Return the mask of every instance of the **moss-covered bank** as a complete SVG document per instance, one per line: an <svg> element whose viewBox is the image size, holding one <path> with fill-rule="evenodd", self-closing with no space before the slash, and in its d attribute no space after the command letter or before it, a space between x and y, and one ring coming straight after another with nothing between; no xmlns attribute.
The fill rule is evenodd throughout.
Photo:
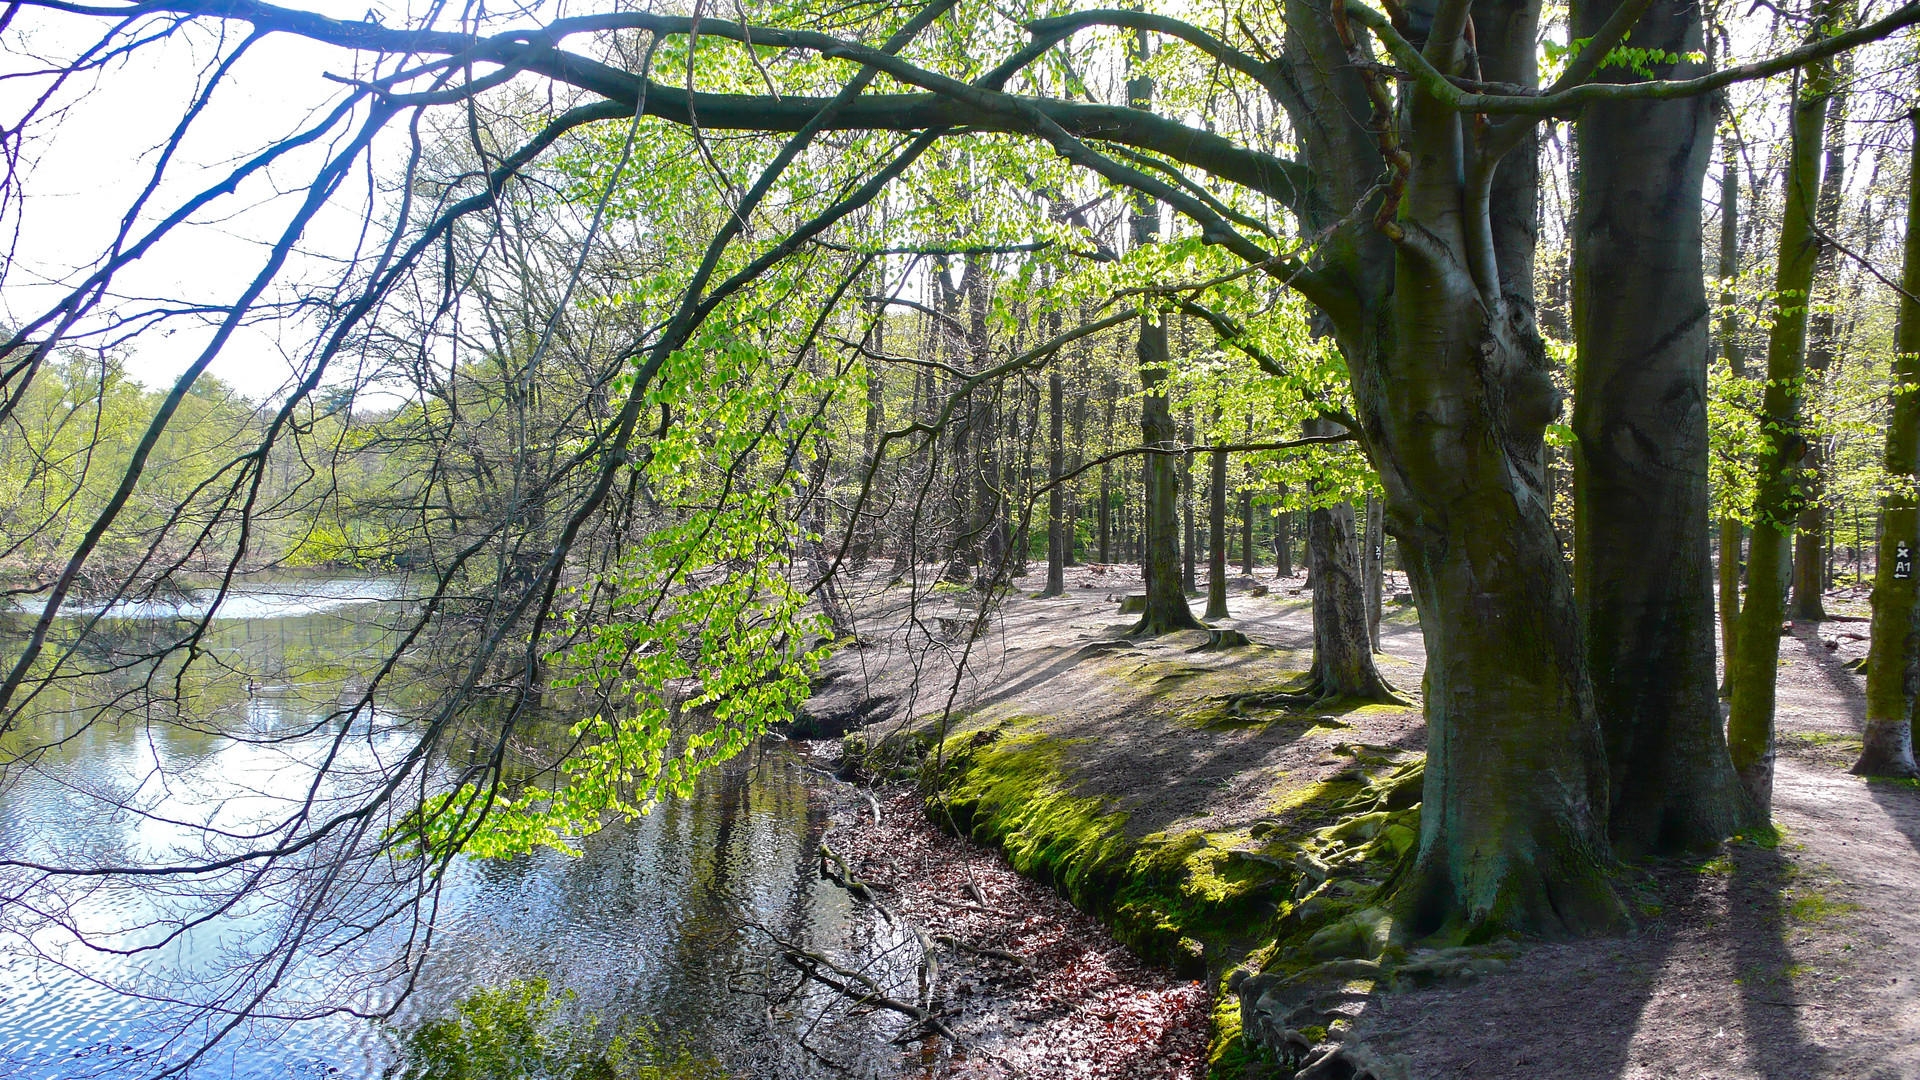
<svg viewBox="0 0 1920 1080"><path fill-rule="evenodd" d="M928 791L927 809L937 824L1004 851L1017 871L1053 885L1075 905L1105 921L1119 941L1147 959L1170 964L1213 987L1211 1071L1215 1077L1289 1075L1302 1056L1288 1051L1289 1039L1305 1052L1329 1037L1325 1024L1277 1032L1264 1020L1250 1034L1242 1020L1243 986L1256 988L1312 969L1328 960L1379 957L1391 928L1369 902L1395 861L1417 837L1419 757L1386 756L1343 742L1327 748L1345 764L1326 777L1285 779L1263 793L1265 812L1249 824L1177 826L1143 833L1113 794L1081 775L1086 740L1059 736L1049 718L1015 714L939 740L927 735L894 749L888 769L915 774ZM870 753L856 735L848 747L857 755ZM1331 735L1340 728L1302 721Z"/></svg>

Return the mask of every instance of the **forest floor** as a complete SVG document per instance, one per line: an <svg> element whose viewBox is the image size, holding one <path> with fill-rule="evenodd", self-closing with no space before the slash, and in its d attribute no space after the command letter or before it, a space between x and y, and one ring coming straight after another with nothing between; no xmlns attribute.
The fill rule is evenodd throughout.
<svg viewBox="0 0 1920 1080"><path fill-rule="evenodd" d="M1862 678L1843 666L1865 652L1862 623L1797 624L1782 640L1775 819L1783 837L1777 846L1735 843L1711 858L1633 866L1622 883L1638 910L1638 931L1623 938L1525 945L1508 969L1464 985L1367 996L1353 1007L1351 1032L1416 1079L1653 1078L1920 1078L1920 789L1848 776L1863 721ZM1133 567L1071 568L1066 597L1042 600L1018 592L990 615L979 639L966 645L964 596L946 596L905 612L881 590L859 601L866 646L836 656L815 695L816 713L866 722L864 738L991 731L1007 745L1040 747L1049 785L1108 814L1129 842L1149 845L1182 835L1232 839L1284 813L1292 794L1418 755L1425 741L1418 710L1363 705L1222 722L1219 695L1277 685L1306 666L1311 646L1310 596L1297 580L1235 577L1226 627L1246 632L1255 647L1207 652L1198 633L1120 644L1116 598L1140 590ZM956 958L948 1007L976 1050L956 1075L1197 1077L1206 1045L1204 989L1170 969L1135 962L1051 891L1016 873L1005 855L932 829L909 787L881 793L890 808L879 825L852 814L832 832L858 874L935 932L1028 957L1022 968L972 952ZM1382 632L1382 673L1416 698L1425 654L1411 607L1390 604ZM1045 855L1020 849L1017 829L1000 840L1028 872L1046 872ZM1835 615L1864 614L1864 598L1837 595L1828 605ZM1216 977L1233 946L1209 940L1206 968Z"/></svg>

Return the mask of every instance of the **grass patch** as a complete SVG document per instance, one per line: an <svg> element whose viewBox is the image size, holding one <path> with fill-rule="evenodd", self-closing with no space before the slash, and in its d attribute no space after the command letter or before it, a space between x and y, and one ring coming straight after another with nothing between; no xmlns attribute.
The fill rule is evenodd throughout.
<svg viewBox="0 0 1920 1080"><path fill-rule="evenodd" d="M1905 777L1866 777L1868 784L1901 787L1913 790L1920 790L1920 779Z"/></svg>
<svg viewBox="0 0 1920 1080"><path fill-rule="evenodd" d="M1810 923L1820 923L1860 909L1859 905L1831 899L1819 893L1811 893L1794 899L1788 908L1788 914L1795 922Z"/></svg>

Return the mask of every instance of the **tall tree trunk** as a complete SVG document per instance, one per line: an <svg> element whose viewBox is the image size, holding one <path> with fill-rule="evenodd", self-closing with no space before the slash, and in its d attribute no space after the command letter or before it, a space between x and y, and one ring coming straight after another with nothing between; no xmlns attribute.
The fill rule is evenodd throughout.
<svg viewBox="0 0 1920 1080"><path fill-rule="evenodd" d="M1256 564L1254 549L1254 528L1252 494L1250 486L1240 493L1241 555L1241 574L1248 576L1253 574ZM1250 481L1251 477L1247 475L1246 480ZM1243 468L1243 474L1247 471Z"/></svg>
<svg viewBox="0 0 1920 1080"><path fill-rule="evenodd" d="M1920 501L1916 501L1913 484L1920 467L1920 303L1913 298L1920 295L1920 158L1911 158L1903 273L1893 365L1894 380L1883 462L1890 481L1881 504L1881 524L1872 607L1871 642L1867 668L1866 723L1862 754L1850 771L1862 775L1920 777L1914 756L1913 714L1916 691L1920 686L1920 605L1916 605L1916 564L1920 562ZM1920 110L1908 113L1913 127L1914 147L1920 148Z"/></svg>
<svg viewBox="0 0 1920 1080"><path fill-rule="evenodd" d="M968 559L975 587L986 590L1006 563L1007 552L1001 525L1001 503L999 481L999 439L1003 408L998 389L973 395L970 423L973 444L971 520ZM966 259L961 288L968 310L966 336L967 370L981 370L989 364L989 342L987 320L991 300L987 280L991 268L986 256L970 255Z"/></svg>
<svg viewBox="0 0 1920 1080"><path fill-rule="evenodd" d="M1802 469L1805 502L1796 524L1793 580L1789 612L1794 619L1823 622L1828 616L1824 609L1828 523L1825 495L1826 468L1824 439L1810 438ZM1824 165L1815 208L1815 220L1819 232L1830 238L1837 235L1844 192L1846 156L1845 131L1846 94L1838 90L1830 96L1825 125ZM1809 388L1816 388L1828 378L1829 369L1837 354L1835 317L1831 309L1810 311L1807 365ZM1832 244L1820 240L1810 297L1818 298L1823 284L1829 292L1835 287L1837 251ZM1836 85L1844 88L1847 66L1843 57L1838 63ZM1829 306L1834 297L1826 297Z"/></svg>
<svg viewBox="0 0 1920 1080"><path fill-rule="evenodd" d="M874 482L878 481L879 463L874 459L878 434L883 422L884 372L878 364L866 365L865 410L862 438L862 469L871 474ZM849 555L850 569L857 571L865 567L879 538L880 520L863 510L863 519L849 524L855 535ZM873 325L872 348L877 353L885 353L885 321L880 318Z"/></svg>
<svg viewBox="0 0 1920 1080"><path fill-rule="evenodd" d="M1229 617L1227 602L1227 489L1228 455L1225 451L1214 451L1209 454L1210 463L1209 508L1209 577L1207 593L1208 600L1203 619L1225 619Z"/></svg>
<svg viewBox="0 0 1920 1080"><path fill-rule="evenodd" d="M1287 99L1306 162L1323 181L1328 211L1302 228L1336 230L1340 243L1327 259L1350 285L1311 297L1327 316L1349 367L1365 445L1386 489L1386 527L1395 537L1419 607L1428 658L1425 703L1429 737L1418 851L1396 873L1389 900L1398 937L1592 933L1624 926L1627 912L1610 885L1606 768L1571 585L1553 527L1543 434L1560 407L1532 315L1537 179L1529 128L1487 128L1456 113L1417 83L1402 83L1397 103L1359 66L1315 0L1288 0L1285 51L1311 110ZM1536 5L1489 0L1472 6L1480 71L1468 64L1467 11L1445 5L1451 22L1436 22L1424 53L1450 76L1535 84ZM1382 148L1368 117L1389 106L1399 112L1401 144L1392 150L1398 210L1388 221L1345 209L1375 204Z"/></svg>
<svg viewBox="0 0 1920 1080"><path fill-rule="evenodd" d="M1147 636L1188 629L1205 629L1190 611L1181 576L1179 533L1179 454L1156 452L1143 455L1144 492L1142 569L1145 580L1145 609L1130 633ZM1142 389L1140 425L1143 445L1153 449L1177 447L1177 431L1163 387L1168 377L1170 358L1167 324L1144 315L1139 320L1136 357ZM1143 71L1149 52L1149 37L1143 29L1130 35L1128 95L1131 108L1151 108L1153 82ZM1138 192L1133 198L1130 219L1132 238L1136 247L1154 243L1158 235L1159 206L1150 196Z"/></svg>
<svg viewBox="0 0 1920 1080"><path fill-rule="evenodd" d="M1617 851L1630 854L1702 849L1716 844L1751 820L1732 770L1721 727L1713 637L1715 615L1706 395L1710 318L1703 275L1700 195L1712 147L1713 104L1702 97L1668 102L1596 103L1577 122L1579 169L1574 245L1575 592L1586 631L1588 668L1607 750L1611 839ZM1630 35L1634 45L1685 54L1702 48L1698 6L1690 0L1654 0ZM1619 0L1580 1L1572 8L1574 38L1592 36L1619 7ZM1670 77L1693 77L1684 61Z"/></svg>
<svg viewBox="0 0 1920 1080"><path fill-rule="evenodd" d="M1352 501L1344 501L1327 506L1318 506L1307 512L1309 537L1308 552L1315 587L1313 591L1314 661L1304 693L1323 699L1351 699L1390 702L1404 701L1377 671L1369 626L1364 563ZM1329 435L1336 430L1330 421L1315 419L1304 423L1302 433L1310 437Z"/></svg>
<svg viewBox="0 0 1920 1080"><path fill-rule="evenodd" d="M1077 473L1082 464L1085 454L1089 388L1085 384L1089 376L1083 371L1077 375L1071 422L1071 462L1068 471ZM1067 566L1079 566L1078 528L1081 518L1083 500L1081 483L1077 480L1068 486L1066 494L1068 505L1066 516L1066 540L1063 563Z"/></svg>
<svg viewBox="0 0 1920 1080"><path fill-rule="evenodd" d="M1721 284L1721 314L1716 336L1720 356L1724 357L1734 378L1746 377L1745 350L1739 338L1740 330L1736 291L1740 254L1738 145L1729 137L1723 139L1723 158L1720 184L1721 224L1718 274ZM1723 676L1719 696L1729 699L1732 694L1735 645L1738 633L1744 528L1728 505L1718 524L1719 534L1718 588Z"/></svg>
<svg viewBox="0 0 1920 1080"><path fill-rule="evenodd" d="M1740 622L1744 527L1733 516L1723 516L1718 523L1718 590L1723 676L1719 693L1722 698L1730 700L1733 690L1734 658Z"/></svg>
<svg viewBox="0 0 1920 1080"><path fill-rule="evenodd" d="M1365 505L1365 533L1362 544L1364 561L1368 634L1371 650L1376 653L1381 652L1380 625L1383 613L1384 555L1383 505L1377 497L1368 495Z"/></svg>
<svg viewBox="0 0 1920 1080"><path fill-rule="evenodd" d="M1293 571L1292 544L1292 523L1294 516L1293 511L1279 511L1274 516L1274 531L1273 538L1276 560L1276 578L1291 578ZM1284 499L1285 489L1283 484L1282 496Z"/></svg>
<svg viewBox="0 0 1920 1080"><path fill-rule="evenodd" d="M1110 566L1115 560L1112 544L1113 530L1113 504L1111 478L1112 467L1110 462L1103 462L1099 468L1099 499L1097 510L1098 544L1099 563ZM1104 445L1110 447L1112 443L1118 388L1109 382L1108 387Z"/></svg>
<svg viewBox="0 0 1920 1080"><path fill-rule="evenodd" d="M1050 441L1048 511L1049 515L1047 581L1041 596L1052 597L1064 594L1064 571L1068 541L1063 509L1064 495L1061 479L1065 469L1063 381L1058 370L1050 372L1048 382Z"/></svg>
<svg viewBox="0 0 1920 1080"><path fill-rule="evenodd" d="M1198 552L1194 486L1194 452L1188 451L1180 455L1181 509L1183 530L1182 563L1182 590L1190 596L1197 593L1197 556ZM1195 445L1195 431L1190 411L1185 421L1182 438L1185 445Z"/></svg>
<svg viewBox="0 0 1920 1080"><path fill-rule="evenodd" d="M1803 381L1809 294L1819 247L1810 228L1831 78L1830 69L1819 64L1804 71L1802 84L1796 86L1790 125L1791 149L1786 178L1776 277L1776 312L1768 343L1767 387L1763 407L1763 427L1768 442L1759 467L1741 632L1738 639L1728 737L1734 765L1755 809L1770 814L1775 752L1774 741L1775 695L1780 635L1775 631L1785 616L1785 581L1791 534L1800 509L1797 491L1806 443L1802 430ZM1822 0L1818 27L1832 24L1832 0Z"/></svg>

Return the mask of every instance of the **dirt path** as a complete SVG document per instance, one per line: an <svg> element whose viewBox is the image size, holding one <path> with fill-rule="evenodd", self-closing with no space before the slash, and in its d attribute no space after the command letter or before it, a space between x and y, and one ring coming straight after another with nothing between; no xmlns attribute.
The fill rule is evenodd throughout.
<svg viewBox="0 0 1920 1080"><path fill-rule="evenodd" d="M1630 889L1641 927L1626 938L1528 946L1510 970L1469 986L1374 997L1355 1017L1354 1035L1405 1061L1409 1080L1572 1080L1670 1077L1715 1080L1920 1080L1920 790L1847 776L1863 721L1861 677L1842 665L1865 652L1861 623L1798 625L1782 642L1776 818L1785 838L1777 848L1735 844L1719 859L1641 867ZM1417 751L1425 734L1410 711L1368 710L1310 730L1199 728L1174 719L1173 695L1151 689L1113 690L1116 677L1202 688L1211 680L1275 678L1306 665L1311 633L1309 597L1291 583L1261 577L1267 596L1235 588L1232 625L1269 648L1239 659L1189 652L1190 644L1149 643L1117 657L1083 647L1124 624L1110 598L1138 589L1137 578L1118 570L1070 572L1068 599L1011 599L971 651L955 706L981 716L1046 713L1051 734L1089 748L1071 769L1083 793L1105 795L1140 822L1139 830L1248 823L1268 812L1274 787L1342 768L1344 744ZM880 642L867 649L860 678L843 677L829 689L869 703L867 719L898 722L929 710L925 677L949 659L921 665L918 697L903 642ZM1402 690L1417 692L1425 657L1411 611L1402 608L1383 629L1383 670ZM1031 1076L1073 1075L1042 1066Z"/></svg>

